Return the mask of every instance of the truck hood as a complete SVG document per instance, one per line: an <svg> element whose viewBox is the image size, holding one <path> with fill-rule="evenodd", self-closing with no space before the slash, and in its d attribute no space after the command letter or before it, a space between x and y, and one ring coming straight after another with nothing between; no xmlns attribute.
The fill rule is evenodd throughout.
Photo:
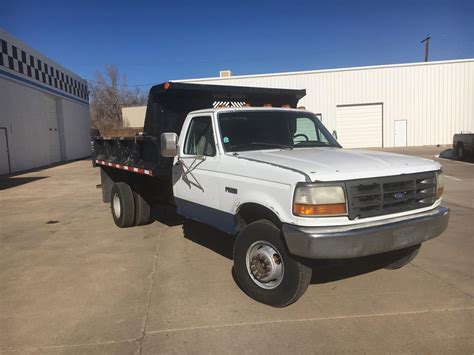
<svg viewBox="0 0 474 355"><path fill-rule="evenodd" d="M439 170L441 167L439 163L431 160L405 155L360 149L346 149L330 147L326 148L301 148L290 150L274 150L243 152L239 152L238 157L298 171L305 174L313 181L334 181L396 175Z"/></svg>

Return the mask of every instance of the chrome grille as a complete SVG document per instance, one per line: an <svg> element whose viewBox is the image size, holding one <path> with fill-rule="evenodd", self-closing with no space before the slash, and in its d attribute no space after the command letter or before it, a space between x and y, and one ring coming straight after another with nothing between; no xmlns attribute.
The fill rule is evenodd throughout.
<svg viewBox="0 0 474 355"><path fill-rule="evenodd" d="M408 174L404 175L376 178L354 180L346 182L347 193L348 197L349 215L349 219L364 218L402 212L430 206L436 201L436 177L435 172L428 172L426 173Z"/></svg>

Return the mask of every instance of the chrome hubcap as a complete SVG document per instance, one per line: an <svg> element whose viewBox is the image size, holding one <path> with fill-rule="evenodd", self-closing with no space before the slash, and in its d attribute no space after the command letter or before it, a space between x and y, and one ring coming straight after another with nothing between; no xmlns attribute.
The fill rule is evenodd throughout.
<svg viewBox="0 0 474 355"><path fill-rule="evenodd" d="M277 287L282 281L284 273L284 264L279 252L274 246L267 242L259 241L252 244L247 251L246 258L247 271L254 282L259 286L266 289L272 289Z"/></svg>
<svg viewBox="0 0 474 355"><path fill-rule="evenodd" d="M118 195L119 194L115 194L113 198L113 207L114 213L117 218L120 218L121 212L120 199Z"/></svg>

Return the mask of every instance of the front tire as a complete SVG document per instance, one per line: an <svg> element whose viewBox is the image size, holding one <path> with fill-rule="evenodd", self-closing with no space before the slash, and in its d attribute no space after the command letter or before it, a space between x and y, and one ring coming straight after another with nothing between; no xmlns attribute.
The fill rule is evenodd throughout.
<svg viewBox="0 0 474 355"><path fill-rule="evenodd" d="M421 243L404 249L394 251L389 253L390 260L396 260L385 266L385 269L391 270L395 270L401 268L406 265L410 263L417 255L421 247Z"/></svg>
<svg viewBox="0 0 474 355"><path fill-rule="evenodd" d="M246 225L239 234L234 246L234 271L237 281L244 292L256 301L275 307L285 307L299 299L307 289L311 279L312 269L296 260L289 254L281 236L281 230L271 222L267 220L260 220Z"/></svg>
<svg viewBox="0 0 474 355"><path fill-rule="evenodd" d="M135 205L134 200L133 193L129 185L123 182L118 182L113 184L111 191L111 206L112 216L116 225L121 228L129 227L134 225L135 215Z"/></svg>

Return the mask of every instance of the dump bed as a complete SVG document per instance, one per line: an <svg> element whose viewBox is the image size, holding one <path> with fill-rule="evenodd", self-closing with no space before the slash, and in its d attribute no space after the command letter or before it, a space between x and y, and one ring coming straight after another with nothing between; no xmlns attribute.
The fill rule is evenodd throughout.
<svg viewBox="0 0 474 355"><path fill-rule="evenodd" d="M96 136L92 138L92 156L94 165L101 165L152 176L166 177L171 175L172 158L162 157L160 153L160 137L163 132L174 132L179 134L185 119L189 112L202 109L221 106L234 107L240 107L246 105L257 107L268 105L275 107L288 106L296 108L298 101L307 94L305 90L244 87L167 82L163 84L152 87L149 94L143 133L135 136L114 137Z"/></svg>

